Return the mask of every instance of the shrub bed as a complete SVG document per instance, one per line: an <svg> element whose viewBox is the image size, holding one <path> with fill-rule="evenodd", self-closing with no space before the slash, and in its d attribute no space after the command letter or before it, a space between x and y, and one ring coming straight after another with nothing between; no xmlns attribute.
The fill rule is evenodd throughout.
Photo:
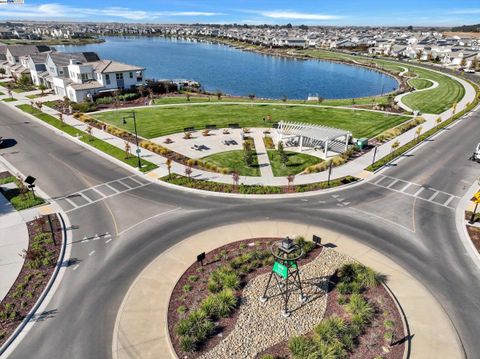
<svg viewBox="0 0 480 359"><path fill-rule="evenodd" d="M195 358L206 352L212 348L234 328L237 319L242 295L242 290L249 281L259 275L270 271L274 260L269 250L270 246L281 238L257 238L237 242L226 245L207 253L202 267L198 262L190 266L177 283L171 295L168 313L168 324L173 346L179 357ZM321 251L321 247L317 247L311 242L299 237L295 241L304 248L306 254L298 263L305 264L317 257Z"/></svg>
<svg viewBox="0 0 480 359"><path fill-rule="evenodd" d="M402 359L405 349L405 345L401 340L404 336L403 323L395 303L385 288L380 284L386 279L372 270L358 263L351 263L343 265L330 280L327 308L324 319L317 325L313 331L305 335L291 338L270 348L259 354L256 358L292 358L297 359L320 358L377 358Z"/></svg>
<svg viewBox="0 0 480 359"><path fill-rule="evenodd" d="M377 141L382 143L393 139L413 128L425 122L426 120L422 117L418 117L414 119L394 128L387 130L383 132L375 138Z"/></svg>
<svg viewBox="0 0 480 359"><path fill-rule="evenodd" d="M190 178L176 174L160 178L160 180L176 185L192 188L216 192L228 193L251 194L276 194L298 192L305 192L331 188L355 182L359 179L355 178L357 177L349 176L333 180L329 182L321 182L303 185L279 186L241 185L235 186L232 184L226 184Z"/></svg>
<svg viewBox="0 0 480 359"><path fill-rule="evenodd" d="M11 335L33 307L43 291L55 269L57 261L61 252L62 242L62 230L59 219L56 215L50 215L50 222L48 216L43 216L27 223L29 239L29 247L20 254L25 260L22 268L16 280L10 290L0 304L0 346L7 341L8 337Z"/></svg>
<svg viewBox="0 0 480 359"><path fill-rule="evenodd" d="M10 172L7 171L2 173L2 176L0 176L0 184L15 183L17 186L17 188L5 190L2 189L1 192L5 197L12 205L16 210L21 210L37 206L46 202L40 197L35 194L35 198L29 190L25 185L22 178L13 176Z"/></svg>

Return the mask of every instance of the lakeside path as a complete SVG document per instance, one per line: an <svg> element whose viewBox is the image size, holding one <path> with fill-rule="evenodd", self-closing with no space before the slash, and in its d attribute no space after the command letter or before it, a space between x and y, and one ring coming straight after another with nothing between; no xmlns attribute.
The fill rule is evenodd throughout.
<svg viewBox="0 0 480 359"><path fill-rule="evenodd" d="M362 156L333 169L331 179L336 179L351 175L360 177L364 177L364 169L372 163L373 157L373 150ZM393 139L377 147L376 161L390 154L392 143L398 140L401 147L415 137L416 127ZM169 173L166 164L166 158L148 150L142 149L142 158L160 166L149 174L153 177L159 178L165 176ZM285 186L287 182L286 177L257 177L241 176L240 183L247 185L264 185ZM447 74L441 74L448 76L461 83L465 90L464 97L457 104L456 112L460 112L470 103L474 101L476 93L472 85L463 79ZM192 178L228 184L232 182L231 175L225 175L205 171L193 168ZM294 184L299 185L326 181L328 176L327 171L317 173L296 175ZM422 126L424 132L436 126L436 119L440 118L444 121L455 114L452 108L438 115L430 114L421 114L427 120ZM124 146L124 140L116 137L104 131L93 128L92 135L123 150ZM88 125L70 116L64 116L64 122L85 132ZM30 104L31 100L27 100L25 94L12 94L18 101L7 103L19 111L15 106L21 104ZM171 170L175 173L185 175L186 166L179 163L174 163ZM59 112L44 105L42 111L55 117L59 118ZM300 106L321 107L323 105L294 104ZM368 111L370 110L346 108L352 111ZM39 98L35 101L46 101L50 96L43 98ZM173 105L156 105L157 107L166 106L177 106ZM0 91L5 92L6 88L0 87ZM0 100L9 96L0 96ZM228 104L231 102L222 102L219 104ZM334 105L327 107L339 108ZM246 105L245 101L239 104ZM279 104L289 106L292 104ZM268 105L273 103L262 103ZM21 112L28 116L25 112Z"/></svg>

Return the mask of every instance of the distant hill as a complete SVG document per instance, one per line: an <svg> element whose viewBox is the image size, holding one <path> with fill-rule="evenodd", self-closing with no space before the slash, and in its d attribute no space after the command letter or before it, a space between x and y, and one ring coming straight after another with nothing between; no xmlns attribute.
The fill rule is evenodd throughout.
<svg viewBox="0 0 480 359"><path fill-rule="evenodd" d="M474 25L463 25L459 27L453 27L451 30L451 31L456 32L480 32L480 24L476 24Z"/></svg>

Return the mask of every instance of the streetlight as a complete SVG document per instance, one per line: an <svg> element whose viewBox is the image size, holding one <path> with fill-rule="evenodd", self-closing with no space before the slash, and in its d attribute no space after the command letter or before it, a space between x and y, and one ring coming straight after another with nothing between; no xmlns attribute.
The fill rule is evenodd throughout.
<svg viewBox="0 0 480 359"><path fill-rule="evenodd" d="M132 111L132 114L127 116L122 117L122 122L123 124L127 124L126 118L133 118L135 135L136 147L137 147L136 151L138 162L138 167L140 171L141 169L141 162L140 153L141 151L139 147L138 141L138 137L136 121L136 116L134 111Z"/></svg>

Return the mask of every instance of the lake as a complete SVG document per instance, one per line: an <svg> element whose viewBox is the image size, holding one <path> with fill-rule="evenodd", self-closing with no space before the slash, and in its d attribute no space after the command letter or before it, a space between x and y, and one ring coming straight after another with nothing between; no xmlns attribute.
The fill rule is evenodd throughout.
<svg viewBox="0 0 480 359"><path fill-rule="evenodd" d="M361 67L325 61L311 60L299 60L259 54L240 50L223 45L181 39L136 37L132 38L108 37L105 43L97 44L56 46L57 50L66 52L87 51L97 52L102 59L110 59L147 68L145 77L159 79L188 79L200 82L205 90L213 92L220 91L227 94L245 96L253 93L259 98L281 98L285 96L289 99L306 99L310 94L332 99L362 97L377 95L397 89L398 83L392 76Z"/></svg>

